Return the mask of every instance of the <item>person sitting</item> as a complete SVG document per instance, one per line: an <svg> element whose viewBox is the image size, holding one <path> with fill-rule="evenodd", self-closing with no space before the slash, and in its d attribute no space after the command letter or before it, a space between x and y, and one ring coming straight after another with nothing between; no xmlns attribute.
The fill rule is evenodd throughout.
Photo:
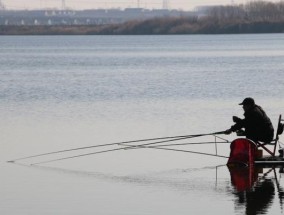
<svg viewBox="0 0 284 215"><path fill-rule="evenodd" d="M265 112L260 106L256 105L254 99L249 97L250 98L245 98L242 103L238 105L243 105L244 113L244 119L241 119L235 116L233 116L233 120L235 123L233 126L224 133L229 134L232 132L236 132L238 133L242 128L246 129L244 131L244 136L246 136L246 138L250 139L256 142L261 141L261 142L270 143L273 139L274 133L274 129L270 119L269 118L266 114Z"/></svg>

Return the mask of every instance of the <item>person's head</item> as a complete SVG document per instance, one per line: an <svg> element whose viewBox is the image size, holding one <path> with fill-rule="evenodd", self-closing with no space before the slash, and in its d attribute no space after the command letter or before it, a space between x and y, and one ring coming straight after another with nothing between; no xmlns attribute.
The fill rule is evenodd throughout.
<svg viewBox="0 0 284 215"><path fill-rule="evenodd" d="M238 104L240 105L244 105L243 106L244 111L247 111L251 109L251 108L255 106L255 102L253 98L247 97L249 98L245 98L242 103Z"/></svg>

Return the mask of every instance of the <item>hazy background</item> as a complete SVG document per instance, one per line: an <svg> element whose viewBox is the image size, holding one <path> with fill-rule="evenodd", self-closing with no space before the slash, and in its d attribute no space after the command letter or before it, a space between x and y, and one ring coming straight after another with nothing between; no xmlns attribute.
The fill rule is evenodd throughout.
<svg viewBox="0 0 284 215"><path fill-rule="evenodd" d="M65 5L66 3L67 8L74 9L107 8L120 8L137 7L138 0L65 0ZM62 0L28 0L24 1L20 0L0 0L8 9L28 9L51 8L57 8L57 9L61 8ZM207 5L233 4L231 3L239 4L249 2L248 0L190 0L192 1L186 0L168 0L168 7L171 9L177 9L190 10L197 6ZM140 7L152 9L153 8L162 8L163 0L140 0ZM277 2L280 0L269 0L272 2Z"/></svg>

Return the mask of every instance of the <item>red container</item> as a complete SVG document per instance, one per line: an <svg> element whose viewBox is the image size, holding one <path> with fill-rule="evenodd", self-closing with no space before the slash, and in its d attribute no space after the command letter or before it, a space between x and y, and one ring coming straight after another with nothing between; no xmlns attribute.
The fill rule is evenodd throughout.
<svg viewBox="0 0 284 215"><path fill-rule="evenodd" d="M251 140L243 138L241 138L234 140L231 144L231 150L229 159L227 164L228 166L241 165L249 165L249 166L254 164L255 156L256 156L257 148L256 144Z"/></svg>

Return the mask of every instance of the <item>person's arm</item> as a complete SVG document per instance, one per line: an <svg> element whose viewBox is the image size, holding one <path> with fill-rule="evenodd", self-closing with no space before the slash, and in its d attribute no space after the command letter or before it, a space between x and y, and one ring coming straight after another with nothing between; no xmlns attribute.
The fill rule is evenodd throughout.
<svg viewBox="0 0 284 215"><path fill-rule="evenodd" d="M232 126L231 127L231 128L225 131L225 134L230 134L231 132L235 132L239 130L244 127L245 123L245 119L241 119L235 116L233 116L233 121L236 123Z"/></svg>
<svg viewBox="0 0 284 215"><path fill-rule="evenodd" d="M244 127L245 123L245 119L241 119L236 117L233 117L233 121L236 123L232 126L230 127L232 128L230 128L232 132L234 132L238 130L239 130Z"/></svg>

